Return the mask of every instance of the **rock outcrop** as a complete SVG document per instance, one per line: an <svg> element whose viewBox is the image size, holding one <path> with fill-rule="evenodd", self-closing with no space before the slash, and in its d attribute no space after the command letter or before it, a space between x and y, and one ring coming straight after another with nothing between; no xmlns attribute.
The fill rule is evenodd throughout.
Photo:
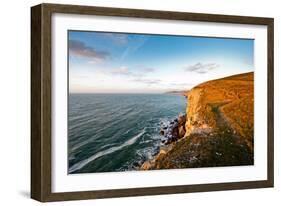
<svg viewBox="0 0 281 206"><path fill-rule="evenodd" d="M254 113L253 109L254 105L254 74L252 72L210 81L201 84L188 91L188 99L186 111L186 115L179 117L177 125L172 132L173 140L167 142L167 146L161 149L154 159L146 162L142 165L141 169L145 170L154 169L180 168L199 167L224 166L247 165L253 164L253 144L254 124L253 126Z"/></svg>

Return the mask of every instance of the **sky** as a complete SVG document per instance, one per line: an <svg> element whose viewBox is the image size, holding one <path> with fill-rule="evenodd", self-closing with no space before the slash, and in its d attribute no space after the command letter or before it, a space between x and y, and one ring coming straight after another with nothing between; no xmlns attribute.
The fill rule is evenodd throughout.
<svg viewBox="0 0 281 206"><path fill-rule="evenodd" d="M71 93L160 93L177 90L186 90L190 89L198 84L209 80L246 72L254 71L254 40L246 39L214 38L187 36L179 36L148 34L136 34L85 31L68 31L69 91Z"/></svg>

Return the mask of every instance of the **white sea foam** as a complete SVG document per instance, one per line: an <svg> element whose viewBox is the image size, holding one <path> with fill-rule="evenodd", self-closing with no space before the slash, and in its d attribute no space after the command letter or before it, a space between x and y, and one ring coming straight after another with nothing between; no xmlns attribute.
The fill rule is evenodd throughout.
<svg viewBox="0 0 281 206"><path fill-rule="evenodd" d="M123 145L112 147L103 151L101 151L95 154L90 157L75 164L71 167L69 169L69 173L73 173L73 172L82 168L91 162L98 158L108 154L112 153L121 149L127 146L134 144L137 140L139 138L145 133L145 132L144 128L140 133L131 138L127 141L122 144Z"/></svg>

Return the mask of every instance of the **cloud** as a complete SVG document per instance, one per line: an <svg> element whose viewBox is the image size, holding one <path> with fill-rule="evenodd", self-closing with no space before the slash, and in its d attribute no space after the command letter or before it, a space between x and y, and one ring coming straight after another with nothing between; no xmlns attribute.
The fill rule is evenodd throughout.
<svg viewBox="0 0 281 206"><path fill-rule="evenodd" d="M134 76L135 74L134 73L129 71L127 67L123 66L122 67L115 69L111 72L111 74L116 75L121 75L130 76Z"/></svg>
<svg viewBox="0 0 281 206"><path fill-rule="evenodd" d="M185 68L185 71L191 72L195 72L200 74L204 74L210 71L219 67L219 65L215 63L209 63L205 64L198 62L200 63L197 63L193 65L191 65Z"/></svg>
<svg viewBox="0 0 281 206"><path fill-rule="evenodd" d="M96 50L92 47L85 45L86 44L81 41L77 40L69 40L69 48L70 54L74 55L73 56L91 58L97 60L103 60L109 57L110 55L108 52L104 51L98 51Z"/></svg>
<svg viewBox="0 0 281 206"><path fill-rule="evenodd" d="M110 72L111 75L116 75L123 76L127 77L129 81L131 81L148 85L157 84L161 83L161 80L155 79L150 79L146 77L147 73L149 73L154 72L154 68L148 67L142 67L138 69L140 70L134 71L135 72L129 70L128 67L124 66L121 67L116 69L115 69Z"/></svg>
<svg viewBox="0 0 281 206"><path fill-rule="evenodd" d="M155 69L151 67L145 67L141 68L141 71L145 73L151 73L155 71Z"/></svg>
<svg viewBox="0 0 281 206"><path fill-rule="evenodd" d="M116 69L113 69L111 72L111 74L116 75L121 75L131 77L141 77L145 76L149 73L151 73L155 71L155 69L151 67L137 66L137 67L136 71L130 71L127 66L122 66Z"/></svg>
<svg viewBox="0 0 281 206"><path fill-rule="evenodd" d="M148 85L157 84L161 83L161 80L155 79L150 79L139 78L132 80L135 82L143 83Z"/></svg>

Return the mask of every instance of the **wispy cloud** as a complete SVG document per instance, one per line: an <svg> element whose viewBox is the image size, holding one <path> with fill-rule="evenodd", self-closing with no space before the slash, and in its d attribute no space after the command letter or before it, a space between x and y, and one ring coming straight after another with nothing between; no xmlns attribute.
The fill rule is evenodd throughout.
<svg viewBox="0 0 281 206"><path fill-rule="evenodd" d="M155 71L155 69L151 67L142 67L142 72L146 73L150 73Z"/></svg>
<svg viewBox="0 0 281 206"><path fill-rule="evenodd" d="M206 73L219 67L219 65L215 63L208 63L206 64L198 62L199 63L197 63L193 65L191 65L185 68L185 71L192 72L194 72L202 74Z"/></svg>
<svg viewBox="0 0 281 206"><path fill-rule="evenodd" d="M122 67L115 69L113 69L110 73L111 75L115 75L124 76L130 81L131 81L148 85L153 85L161 83L161 80L157 79L151 79L148 77L147 77L149 73L151 73L155 71L155 69L151 67L139 66L137 71L132 71L127 68L129 67L123 66Z"/></svg>
<svg viewBox="0 0 281 206"><path fill-rule="evenodd" d="M132 81L142 83L149 85L151 85L160 84L161 82L161 80L157 79L153 79L139 78L135 78L137 79L133 79Z"/></svg>
<svg viewBox="0 0 281 206"><path fill-rule="evenodd" d="M155 71L155 69L151 67L139 66L138 65L135 69L134 67L134 71L129 70L129 68L125 66L121 66L121 67L114 69L111 71L111 74L116 75L121 75L131 77L141 77L145 76L149 73L151 73Z"/></svg>
<svg viewBox="0 0 281 206"><path fill-rule="evenodd" d="M133 72L129 71L128 67L124 66L117 68L112 70L111 73L111 74L116 75L131 76L135 76L137 75Z"/></svg>
<svg viewBox="0 0 281 206"><path fill-rule="evenodd" d="M69 40L69 51L71 55L79 57L83 57L90 58L96 60L103 60L109 57L111 55L107 52L105 51L98 51L92 47L88 46L84 43L82 41L76 40Z"/></svg>

